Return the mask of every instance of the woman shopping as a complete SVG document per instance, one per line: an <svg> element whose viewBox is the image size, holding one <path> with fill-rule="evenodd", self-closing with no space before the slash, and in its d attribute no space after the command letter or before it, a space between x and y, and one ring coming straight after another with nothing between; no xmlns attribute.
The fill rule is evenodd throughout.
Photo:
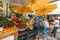
<svg viewBox="0 0 60 40"><path fill-rule="evenodd" d="M58 16L53 17L55 18L54 23L55 21L55 26L52 33L53 33L54 38L56 38L56 32L59 27L59 23Z"/></svg>
<svg viewBox="0 0 60 40"><path fill-rule="evenodd" d="M44 19L42 23L43 23L44 27L43 30L44 40L46 39L47 32L49 29L49 23L47 19Z"/></svg>

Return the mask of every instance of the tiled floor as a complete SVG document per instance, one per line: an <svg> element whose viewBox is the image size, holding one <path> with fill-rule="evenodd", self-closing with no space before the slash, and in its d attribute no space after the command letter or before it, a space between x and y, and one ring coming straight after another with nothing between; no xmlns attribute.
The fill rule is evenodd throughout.
<svg viewBox="0 0 60 40"><path fill-rule="evenodd" d="M51 33L50 33L46 35L46 38L45 38L41 35L40 34L40 39L38 40L58 40L58 39L53 37Z"/></svg>
<svg viewBox="0 0 60 40"><path fill-rule="evenodd" d="M34 39L37 40L58 40L58 39L53 37L51 33L50 33L46 35L46 38L42 37L44 36L42 35L41 34L39 39Z"/></svg>

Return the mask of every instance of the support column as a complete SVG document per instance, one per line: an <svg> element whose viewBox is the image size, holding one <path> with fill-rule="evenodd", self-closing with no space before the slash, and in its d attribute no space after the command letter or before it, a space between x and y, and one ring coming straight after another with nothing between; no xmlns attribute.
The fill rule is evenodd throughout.
<svg viewBox="0 0 60 40"><path fill-rule="evenodd" d="M7 8L7 4L5 3L3 3L3 16L6 17L7 15L7 10L8 12Z"/></svg>

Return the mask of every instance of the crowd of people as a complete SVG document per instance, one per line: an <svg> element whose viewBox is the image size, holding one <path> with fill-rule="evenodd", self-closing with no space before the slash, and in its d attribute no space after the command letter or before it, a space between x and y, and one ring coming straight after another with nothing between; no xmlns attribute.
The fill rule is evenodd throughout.
<svg viewBox="0 0 60 40"><path fill-rule="evenodd" d="M37 15L34 15L34 16L28 15L29 19L30 19L30 22L33 21L34 23L33 24L34 24L34 32L35 32L35 37L37 37L38 33L39 30L38 29L39 29L39 27L43 27L42 31L43 30L43 33L42 34L43 34L44 38L46 37L47 34L48 34L48 32L52 33L55 39L56 38L57 29L60 28L60 25L59 24L60 24L59 19L58 19L58 16L55 15L55 16L52 17L51 20L48 20L47 18L45 18L40 22L40 18ZM32 24L31 22L30 24ZM41 26L42 23L42 26ZM41 24L40 24L41 23Z"/></svg>
<svg viewBox="0 0 60 40"><path fill-rule="evenodd" d="M46 18L42 20L43 30L43 35L45 38L47 34L48 32L48 31L52 33L55 39L56 37L57 29L60 27L59 22L58 16L55 16L50 19L52 20L49 20ZM38 35L38 27L40 26L39 19L36 15L34 21L34 25L35 35Z"/></svg>

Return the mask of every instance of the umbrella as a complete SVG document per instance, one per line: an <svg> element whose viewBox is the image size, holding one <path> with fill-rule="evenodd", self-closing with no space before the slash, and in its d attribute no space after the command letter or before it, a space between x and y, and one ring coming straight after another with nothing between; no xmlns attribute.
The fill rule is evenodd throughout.
<svg viewBox="0 0 60 40"><path fill-rule="evenodd" d="M28 4L23 6L17 6L11 7L14 12L19 13L28 13L38 9L40 9L46 4L52 0L30 0Z"/></svg>
<svg viewBox="0 0 60 40"><path fill-rule="evenodd" d="M11 8L13 11L14 12L19 14L23 13L21 14L26 14L32 11L31 10L29 7L23 6L22 7L18 6L11 6Z"/></svg>
<svg viewBox="0 0 60 40"><path fill-rule="evenodd" d="M53 5L46 6L45 5L43 9L40 9L36 11L36 15L41 16L45 15L57 8L57 4L53 4Z"/></svg>
<svg viewBox="0 0 60 40"><path fill-rule="evenodd" d="M28 7L33 11L39 9L41 9L43 6L52 1L53 0L30 0L30 1L26 7Z"/></svg>

